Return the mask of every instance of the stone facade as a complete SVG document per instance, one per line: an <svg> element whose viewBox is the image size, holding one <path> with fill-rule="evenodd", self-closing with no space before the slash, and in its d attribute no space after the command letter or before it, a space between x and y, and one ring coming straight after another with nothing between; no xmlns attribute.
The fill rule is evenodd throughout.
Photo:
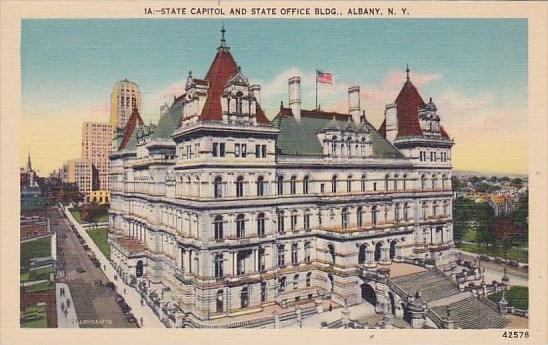
<svg viewBox="0 0 548 345"><path fill-rule="evenodd" d="M289 79L290 108L282 108L272 121L267 118L260 106L260 86L250 85L223 38L214 60L204 80L195 79L190 72L182 94L162 114L157 126L144 126L138 112L134 111L121 145L111 156L111 193L110 226L111 260L123 279L131 283L162 284L169 293L169 302L193 317L203 320L261 311L265 306L275 304L286 306L329 296L335 303L352 305L362 302L365 285L382 290L385 285L368 282L360 273L363 268L373 268L414 256L425 256L452 246L451 140L440 126L412 135L398 135L398 118L405 115L395 106L391 137L369 124L360 108L358 86L349 89L349 113L336 113L300 109L300 78ZM406 93L417 92L408 79L399 97L399 103L406 102ZM436 159L424 158L420 151L436 151ZM420 130L429 118L421 123L415 108L416 127ZM388 296L383 289L378 296Z"/></svg>

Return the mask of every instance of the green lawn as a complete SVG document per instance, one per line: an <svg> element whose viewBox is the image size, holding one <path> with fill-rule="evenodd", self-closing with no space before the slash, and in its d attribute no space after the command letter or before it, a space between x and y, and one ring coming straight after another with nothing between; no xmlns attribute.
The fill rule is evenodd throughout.
<svg viewBox="0 0 548 345"><path fill-rule="evenodd" d="M456 246L459 249L470 252L479 254L483 254L493 256L504 257L504 251L501 247L497 248L490 247L480 246L476 244L469 244L457 243ZM509 248L507 254L508 259L512 260L516 260L521 262L528 263L528 250L523 249Z"/></svg>
<svg viewBox="0 0 548 345"><path fill-rule="evenodd" d="M99 248L108 259L110 256L110 247L108 243L108 228L99 228L97 229L92 229L87 231L87 232Z"/></svg>
<svg viewBox="0 0 548 345"><path fill-rule="evenodd" d="M100 215L102 216L98 217L98 221L96 222L100 223L104 222L108 222L108 214L104 214L106 215Z"/></svg>
<svg viewBox="0 0 548 345"><path fill-rule="evenodd" d="M28 266L30 265L30 260L31 258L51 256L51 240L49 236L47 237L38 239L23 243L20 244L21 249L20 260L21 271L25 272L24 271L28 270Z"/></svg>
<svg viewBox="0 0 548 345"><path fill-rule="evenodd" d="M29 307L21 312L20 325L23 328L47 328L47 315L45 306L38 306L34 307Z"/></svg>
<svg viewBox="0 0 548 345"><path fill-rule="evenodd" d="M20 282L25 282L29 280L29 272L27 271L25 272L21 272L20 275Z"/></svg>
<svg viewBox="0 0 548 345"><path fill-rule="evenodd" d="M54 273L54 270L52 266L48 266L48 267L41 268L36 270L29 271L29 280L35 281L38 280L49 280L50 278L51 273Z"/></svg>
<svg viewBox="0 0 548 345"><path fill-rule="evenodd" d="M70 209L70 211L73 216L77 222L81 224L82 222L80 215L80 211L74 210L75 209Z"/></svg>
<svg viewBox="0 0 548 345"><path fill-rule="evenodd" d="M509 306L512 306L519 309L528 309L529 305L528 296L528 287L518 286L512 286L505 294L505 298L507 301ZM502 292L498 292L487 297L491 300L496 303L501 299Z"/></svg>

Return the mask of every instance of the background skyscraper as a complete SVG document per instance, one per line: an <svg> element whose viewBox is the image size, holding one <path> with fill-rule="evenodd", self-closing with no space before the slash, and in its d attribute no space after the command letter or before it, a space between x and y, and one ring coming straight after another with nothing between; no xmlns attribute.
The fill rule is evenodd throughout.
<svg viewBox="0 0 548 345"><path fill-rule="evenodd" d="M107 191L110 189L108 176L109 174L109 165L110 167L109 156L112 151L112 129L109 123L84 122L82 129L82 159L92 164L97 175L94 178L93 190L103 190Z"/></svg>
<svg viewBox="0 0 548 345"><path fill-rule="evenodd" d="M136 107L139 112L141 112L141 96L139 86L135 83L126 79L120 81L115 84L111 95L111 106L110 121L113 133L118 129L122 129L124 128L132 113L133 108Z"/></svg>

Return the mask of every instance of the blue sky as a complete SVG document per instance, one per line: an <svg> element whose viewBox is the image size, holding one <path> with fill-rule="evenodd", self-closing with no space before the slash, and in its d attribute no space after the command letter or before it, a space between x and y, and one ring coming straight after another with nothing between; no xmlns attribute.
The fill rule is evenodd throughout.
<svg viewBox="0 0 548 345"><path fill-rule="evenodd" d="M383 104L393 102L405 77L405 63L410 65L412 78L425 98L432 96L441 102L438 106L447 117L447 123L454 127L462 111L475 112L461 118L490 117L489 113L502 111L508 126L514 126L511 116L521 116L525 124L527 115L527 21L520 19L487 19L329 20L285 20L271 19L205 20L201 19L183 20L63 20L23 20L21 49L23 118L27 120L70 116L87 120L107 121L108 117L108 103L112 86L116 81L127 78L138 83L143 95L143 118L156 121L160 104L181 92L188 70L192 70L195 77L204 77L219 44L221 23L225 24L227 41L235 58L251 81L262 83L263 105L269 116L273 117L281 100L287 100L285 79L292 74L303 74L303 108L313 108L313 71L317 68L334 73L335 86L320 86L320 102L325 109L344 111L346 87L356 84L362 86L362 102L374 125L380 125ZM34 146L30 141L21 147L24 154ZM515 108L526 113L513 115L505 113Z"/></svg>

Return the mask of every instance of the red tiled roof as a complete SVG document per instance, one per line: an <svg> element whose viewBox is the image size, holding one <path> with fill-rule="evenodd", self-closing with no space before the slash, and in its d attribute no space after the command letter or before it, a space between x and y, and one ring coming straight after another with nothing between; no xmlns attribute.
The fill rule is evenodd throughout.
<svg viewBox="0 0 548 345"><path fill-rule="evenodd" d="M330 120L334 118L337 120L346 121L351 117L351 115L342 113L334 112L328 112L320 110L301 110L301 116L304 117L315 118L328 119ZM293 116L291 108L280 107L280 109L277 116Z"/></svg>
<svg viewBox="0 0 548 345"><path fill-rule="evenodd" d="M410 136L419 136L423 135L418 118L418 109L426 105L414 85L409 80L406 81L395 102L397 106L398 130L397 137Z"/></svg>
<svg viewBox="0 0 548 345"><path fill-rule="evenodd" d="M134 108L131 116L126 125L124 130L124 134L122 142L119 147L120 149L124 149L128 143L134 131L138 125L143 125L143 122L137 109L135 108Z"/></svg>
<svg viewBox="0 0 548 345"><path fill-rule="evenodd" d="M208 71L204 80L195 79L196 84L209 85L208 90L208 94L200 116L200 120L222 120L222 108L220 100L224 89L228 81L238 73L238 67L235 60L227 47L219 47L215 57ZM256 119L258 123L270 123L270 122L259 104L257 108Z"/></svg>

